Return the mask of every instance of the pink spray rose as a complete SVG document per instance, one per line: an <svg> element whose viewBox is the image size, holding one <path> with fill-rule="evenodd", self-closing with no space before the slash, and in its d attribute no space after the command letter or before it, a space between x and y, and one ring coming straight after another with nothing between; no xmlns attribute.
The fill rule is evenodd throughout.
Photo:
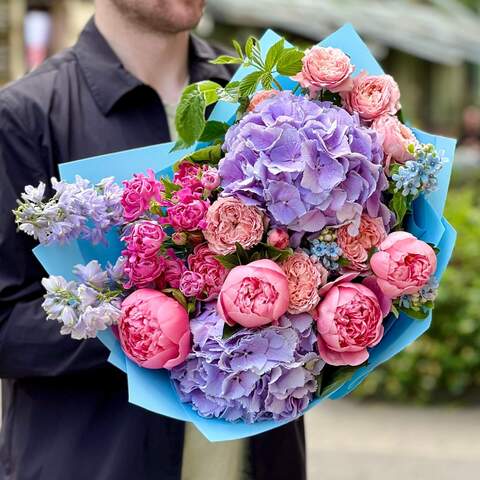
<svg viewBox="0 0 480 480"><path fill-rule="evenodd" d="M434 250L426 243L416 238L409 233L401 231L392 233L380 244L379 251L374 254L370 260L371 269L376 276L378 285L385 295L391 298L397 298L405 294L413 294L419 291L429 280L431 275L435 273L437 265L437 259Z"/></svg>
<svg viewBox="0 0 480 480"><path fill-rule="evenodd" d="M267 244L273 247L280 249L285 249L289 247L289 237L288 232L284 229L276 227L270 230L267 235Z"/></svg>
<svg viewBox="0 0 480 480"><path fill-rule="evenodd" d="M239 200L233 197L220 198L213 203L207 212L206 219L207 226L203 233L212 251L218 254L226 254L234 252L236 247L235 244L240 243L245 249L249 249L260 242L264 231L263 214L255 207L246 205Z"/></svg>
<svg viewBox="0 0 480 480"><path fill-rule="evenodd" d="M386 232L382 218L372 218L366 214L362 214L359 229L358 235L351 235L349 231L349 225L344 225L337 230L337 240L338 244L342 250L342 256L346 258L349 262L348 269L361 272L367 270L368 266L367 262L369 254L372 248L377 247L386 237Z"/></svg>
<svg viewBox="0 0 480 480"><path fill-rule="evenodd" d="M140 257L149 257L158 253L166 236L161 225L155 222L146 220L144 221L136 222L126 236L121 239L126 243L128 252L137 254Z"/></svg>
<svg viewBox="0 0 480 480"><path fill-rule="evenodd" d="M402 164L414 157L408 150L409 144L416 144L416 139L411 130L406 126L400 122L396 116L384 115L374 120L371 127L376 130L379 135L386 156L390 159Z"/></svg>
<svg viewBox="0 0 480 480"><path fill-rule="evenodd" d="M202 292L204 288L204 282L203 275L199 274L199 273L187 270L183 274L180 281L179 288L182 293L187 297L195 297L199 296Z"/></svg>
<svg viewBox="0 0 480 480"><path fill-rule="evenodd" d="M142 257L125 249L121 254L125 257L124 272L128 279L125 285L125 288L131 288L135 286L139 288L145 287L149 285L162 275L165 267L165 260L163 256L153 255L149 257Z"/></svg>
<svg viewBox="0 0 480 480"><path fill-rule="evenodd" d="M323 298L318 305L314 315L317 322L319 354L325 362L331 365L359 365L368 359L369 355L367 348L377 345L383 336L384 330L382 323L384 315L389 312L383 312L379 300L374 292L366 286L358 283L351 283L352 275L346 275L324 286L321 292Z"/></svg>
<svg viewBox="0 0 480 480"><path fill-rule="evenodd" d="M400 93L398 85L390 75L369 76L366 72L361 72L353 81L353 87L351 91L342 95L345 107L351 112L357 112L363 120L373 120L385 114L394 115L401 108L400 103Z"/></svg>
<svg viewBox="0 0 480 480"><path fill-rule="evenodd" d="M163 185L156 179L153 170L147 170L148 176L141 174L137 174L130 180L123 182L124 187L121 202L124 212L124 218L129 222L133 221L140 217L143 213L149 209L151 200L161 201L161 193L163 189Z"/></svg>
<svg viewBox="0 0 480 480"><path fill-rule="evenodd" d="M179 185L183 188L190 188L191 190L195 190L201 187L201 175L203 167L197 164L187 161L182 161L179 165L177 170L174 175L173 182Z"/></svg>
<svg viewBox="0 0 480 480"><path fill-rule="evenodd" d="M202 173L201 183L204 188L211 191L217 188L220 184L220 177L217 169L213 167L209 167Z"/></svg>
<svg viewBox="0 0 480 480"><path fill-rule="evenodd" d="M271 89L267 90L263 90L256 93L253 96L249 103L247 110L249 112L255 110L256 106L268 99L271 98L279 93L279 91L274 89Z"/></svg>
<svg viewBox="0 0 480 480"><path fill-rule="evenodd" d="M297 314L311 311L318 303L320 299L319 292L319 288L326 283L328 272L320 263L313 263L309 256L302 251L297 251L286 260L281 266L288 280L289 296L289 300L288 313Z"/></svg>
<svg viewBox="0 0 480 480"><path fill-rule="evenodd" d="M207 301L217 297L228 273L225 267L215 258L215 254L210 250L208 244L204 243L196 246L193 252L187 259L189 270L200 274L203 278L204 284L201 299Z"/></svg>
<svg viewBox="0 0 480 480"><path fill-rule="evenodd" d="M304 88L308 88L311 96L315 96L321 89L326 89L334 93L339 92L343 92L351 90L353 83L351 75L354 70L354 66L352 65L348 56L338 48L315 46L306 51L302 61L303 64L301 72L291 78L299 83Z"/></svg>
<svg viewBox="0 0 480 480"><path fill-rule="evenodd" d="M174 229L178 231L192 231L205 228L206 224L205 218L209 207L209 202L198 198L194 194L183 197L181 201L167 208L168 222L172 227Z"/></svg>
<svg viewBox="0 0 480 480"><path fill-rule="evenodd" d="M122 314L119 321L118 330L122 349L129 358L141 367L154 369L163 368L170 369L182 363L190 352L191 338L189 326L189 318L185 309L174 299L156 290L150 289L139 289L128 296L122 303Z"/></svg>
<svg viewBox="0 0 480 480"><path fill-rule="evenodd" d="M180 284L180 280L182 276L186 269L185 263L181 258L177 257L173 249L169 249L166 256L164 256L164 267L162 273L160 277L156 279L156 284L157 288L162 289L166 288L167 286L178 289Z"/></svg>
<svg viewBox="0 0 480 480"><path fill-rule="evenodd" d="M217 305L218 312L230 327L237 324L247 328L254 328L272 323L276 324L278 320L287 310L289 301L288 280L282 269L273 261L265 259L233 268L228 275L221 289Z"/></svg>

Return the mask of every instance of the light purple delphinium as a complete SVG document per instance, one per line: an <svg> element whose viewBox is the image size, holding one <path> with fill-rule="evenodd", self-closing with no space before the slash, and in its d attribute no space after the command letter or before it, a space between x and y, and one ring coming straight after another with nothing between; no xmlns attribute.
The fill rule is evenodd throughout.
<svg viewBox="0 0 480 480"><path fill-rule="evenodd" d="M266 208L274 224L287 226L296 232L318 232L326 226L338 225L348 221L358 224L361 213L366 210L372 217L382 216L387 227L391 221L391 213L381 202L381 194L389 185L383 170L383 150L375 132L361 125L358 116L328 102L312 101L304 97L295 96L290 92L282 92L259 104L254 111L247 114L227 132L223 148L226 154L219 164L219 171L225 195L235 195L247 203Z"/></svg>
<svg viewBox="0 0 480 480"><path fill-rule="evenodd" d="M193 351L185 362L171 371L171 377L182 401L190 403L199 414L207 418L216 417L232 421L243 420L249 423L272 419L278 420L295 418L307 408L317 389L316 377L325 365L316 352L316 337L311 316L307 314L282 316L280 325L257 329L243 329L223 340L224 321L218 316L214 302L203 305L203 312L190 322L193 339Z"/></svg>

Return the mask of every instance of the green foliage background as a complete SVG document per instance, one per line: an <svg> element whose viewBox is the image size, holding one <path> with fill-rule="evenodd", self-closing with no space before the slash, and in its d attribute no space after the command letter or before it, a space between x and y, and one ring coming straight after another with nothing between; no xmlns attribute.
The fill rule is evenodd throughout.
<svg viewBox="0 0 480 480"><path fill-rule="evenodd" d="M443 278L430 329L412 345L372 373L354 394L357 398L382 398L397 402L411 401L419 403L458 402L478 402L480 398L480 208L478 172L458 172L455 176L449 194L445 215L459 233L452 261Z"/></svg>

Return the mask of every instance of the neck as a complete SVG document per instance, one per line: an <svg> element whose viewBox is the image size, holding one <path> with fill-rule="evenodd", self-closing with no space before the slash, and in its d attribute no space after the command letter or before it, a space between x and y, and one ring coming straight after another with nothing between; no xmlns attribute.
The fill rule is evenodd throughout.
<svg viewBox="0 0 480 480"><path fill-rule="evenodd" d="M98 29L107 41L126 69L145 84L155 89L164 102L168 104L176 104L188 79L188 65L189 31L183 31L178 33L156 32L141 29L123 16L114 8L104 6L108 2L98 2L95 17L95 23Z"/></svg>

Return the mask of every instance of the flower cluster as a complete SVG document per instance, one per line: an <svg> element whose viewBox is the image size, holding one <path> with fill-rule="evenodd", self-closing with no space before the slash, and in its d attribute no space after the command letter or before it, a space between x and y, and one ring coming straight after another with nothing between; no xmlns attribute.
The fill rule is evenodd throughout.
<svg viewBox="0 0 480 480"><path fill-rule="evenodd" d="M122 209L120 202L123 190L109 177L94 185L87 180L77 176L75 183L69 183L52 178L51 182L54 193L48 201L44 200L46 186L42 181L38 187L27 186L15 211L16 221L20 230L32 236L42 244L63 244L77 238L82 238L90 241L95 244L103 241L106 233L113 227L122 224Z"/></svg>
<svg viewBox="0 0 480 480"><path fill-rule="evenodd" d="M285 315L279 319L279 324L261 329L243 329L227 338L222 337L225 326L214 305L206 303L201 314L191 320L190 325L193 336L193 351L185 362L172 370L171 377L182 401L190 403L199 414L208 418L214 417L234 421L241 419L250 423L271 419L294 419L307 408L317 389L316 377L320 372L324 364L315 351L316 337L313 327L313 319L309 314Z"/></svg>

